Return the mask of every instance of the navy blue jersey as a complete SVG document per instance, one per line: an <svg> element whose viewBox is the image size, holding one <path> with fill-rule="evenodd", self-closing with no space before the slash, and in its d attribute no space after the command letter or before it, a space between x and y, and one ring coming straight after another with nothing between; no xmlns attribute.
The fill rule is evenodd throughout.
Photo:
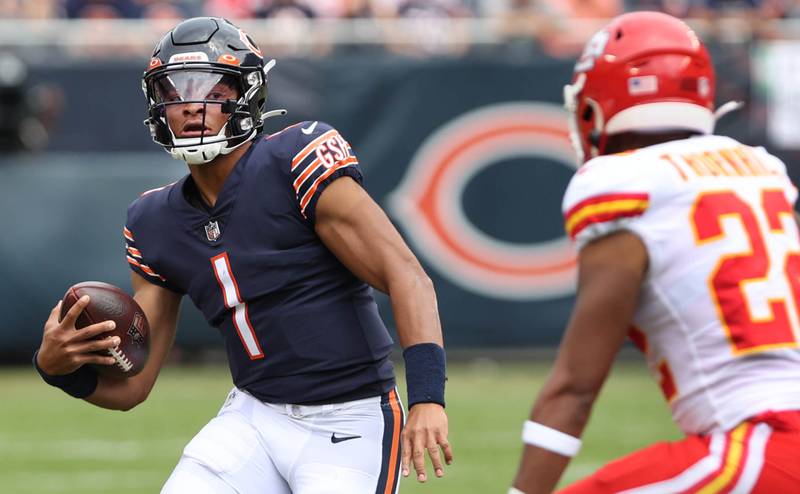
<svg viewBox="0 0 800 494"><path fill-rule="evenodd" d="M321 122L304 122L267 137L259 137L231 171L213 208L193 199L198 194L190 175L165 187L146 192L129 207L125 234L129 266L146 280L183 295L187 293L211 325L222 331L234 384L267 402L306 404L343 401L382 394L394 386L393 367L388 357L393 343L380 317L370 287L352 275L322 243L313 228L316 202L324 188L335 179L348 176L360 183L363 178L351 148L335 129Z"/></svg>

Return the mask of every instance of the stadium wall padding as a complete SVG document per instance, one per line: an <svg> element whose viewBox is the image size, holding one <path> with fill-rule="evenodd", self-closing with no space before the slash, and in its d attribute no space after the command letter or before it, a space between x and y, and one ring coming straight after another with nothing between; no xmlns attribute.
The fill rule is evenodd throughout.
<svg viewBox="0 0 800 494"><path fill-rule="evenodd" d="M386 210L420 258L436 286L446 341L449 347L509 347L557 344L573 302L574 254L564 236L560 213L560 199L574 169L561 102L562 86L571 76L571 62L542 59L525 62L488 57L416 60L376 56L335 56L313 61L285 60L271 73L269 108L287 108L290 115L268 121L268 132L302 120L324 120L338 128L353 147L365 172L365 187ZM43 321L69 285L84 280L102 280L130 289L121 231L127 205L141 192L171 182L186 172L186 167L156 147L142 123L146 110L140 87L141 65L121 63L31 67L33 81L57 84L64 93L64 108L45 152L4 156L0 161L0 189L6 226L0 238L3 283L0 287L0 348L4 354L32 352L39 343ZM219 338L186 299L177 342L187 348L220 345ZM726 122L728 133L750 136L745 115ZM387 298L379 294L380 309L391 326L392 320Z"/></svg>

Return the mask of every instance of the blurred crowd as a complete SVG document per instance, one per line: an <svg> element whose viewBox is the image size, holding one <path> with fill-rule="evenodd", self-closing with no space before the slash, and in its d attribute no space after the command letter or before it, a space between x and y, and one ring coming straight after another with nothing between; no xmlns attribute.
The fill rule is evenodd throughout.
<svg viewBox="0 0 800 494"><path fill-rule="evenodd" d="M12 19L58 19L119 20L142 19L156 32L163 32L171 27L177 19L203 15L220 16L239 22L256 23L260 20L272 21L269 27L247 26L258 43L274 51L275 55L323 56L335 50L362 50L377 47L397 54L415 56L446 55L463 55L483 45L502 46L504 53L526 57L540 55L573 58L591 34L608 19L626 11L639 10L656 10L691 19L701 36L708 41L732 35L739 40L757 37L780 37L772 31L775 20L800 17L800 0L0 0L0 21ZM138 42L156 35L118 31L118 26L100 23L91 28L90 38L115 40L114 53L119 54L144 52ZM98 55L93 47L83 51L91 56ZM323 22L312 29L309 22ZM5 23L7 31L16 27L12 24ZM338 20L355 21L350 23L327 22Z"/></svg>
<svg viewBox="0 0 800 494"><path fill-rule="evenodd" d="M396 55L410 57L484 55L523 63L544 57L573 59L587 39L605 20L628 10L658 10L689 19L711 50L720 69L720 99L746 100L751 93L750 60L753 41L786 37L780 29L796 29L787 37L798 39L795 23L772 21L800 17L800 0L0 0L0 55L9 49L28 62L54 58L67 60L117 58L142 59L150 53L155 39L174 25L176 20L199 15L222 16L244 25L261 47L277 58L356 54ZM34 21L63 19L112 20L144 19L142 23L94 22L90 29L76 23L41 26ZM42 148L41 126L29 126L25 148ZM59 108L57 93L52 91L49 108ZM52 121L47 111L41 111L41 123ZM2 87L10 87L0 79L0 93L10 93ZM25 101L17 96L4 98L9 101ZM0 114L14 114L1 105ZM9 147L0 142L0 149Z"/></svg>
<svg viewBox="0 0 800 494"><path fill-rule="evenodd" d="M712 19L720 15L768 19L792 18L800 15L800 0L0 0L0 18L76 18L173 19L202 15L222 16L233 19L250 19L283 17L306 18L398 18L441 17L512 17L607 18L629 10L658 10L682 17L705 18Z"/></svg>

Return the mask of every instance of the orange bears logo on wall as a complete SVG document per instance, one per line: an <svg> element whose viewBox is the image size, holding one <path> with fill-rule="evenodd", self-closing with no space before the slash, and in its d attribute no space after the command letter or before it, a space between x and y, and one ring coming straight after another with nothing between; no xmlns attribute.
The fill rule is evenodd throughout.
<svg viewBox="0 0 800 494"><path fill-rule="evenodd" d="M535 159L546 159L572 169L576 167L574 150L570 144L566 112L558 106L544 103L514 102L486 106L461 115L439 128L421 146L413 158L401 183L388 197L388 207L393 216L403 227L416 252L440 273L462 288L488 297L516 300L537 300L567 295L575 291L576 257L574 249L566 236L539 242L524 244L512 243L493 237L476 227L465 214L462 198L465 188L479 172L506 159L519 158L531 159L531 166L536 166Z"/></svg>

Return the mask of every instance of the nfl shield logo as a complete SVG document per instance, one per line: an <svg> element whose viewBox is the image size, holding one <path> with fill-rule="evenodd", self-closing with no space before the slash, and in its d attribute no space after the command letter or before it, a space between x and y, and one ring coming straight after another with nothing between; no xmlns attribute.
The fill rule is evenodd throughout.
<svg viewBox="0 0 800 494"><path fill-rule="evenodd" d="M205 225L205 229L206 235L208 240L212 242L216 241L220 236L221 233L219 228L218 221L210 221L209 224Z"/></svg>

